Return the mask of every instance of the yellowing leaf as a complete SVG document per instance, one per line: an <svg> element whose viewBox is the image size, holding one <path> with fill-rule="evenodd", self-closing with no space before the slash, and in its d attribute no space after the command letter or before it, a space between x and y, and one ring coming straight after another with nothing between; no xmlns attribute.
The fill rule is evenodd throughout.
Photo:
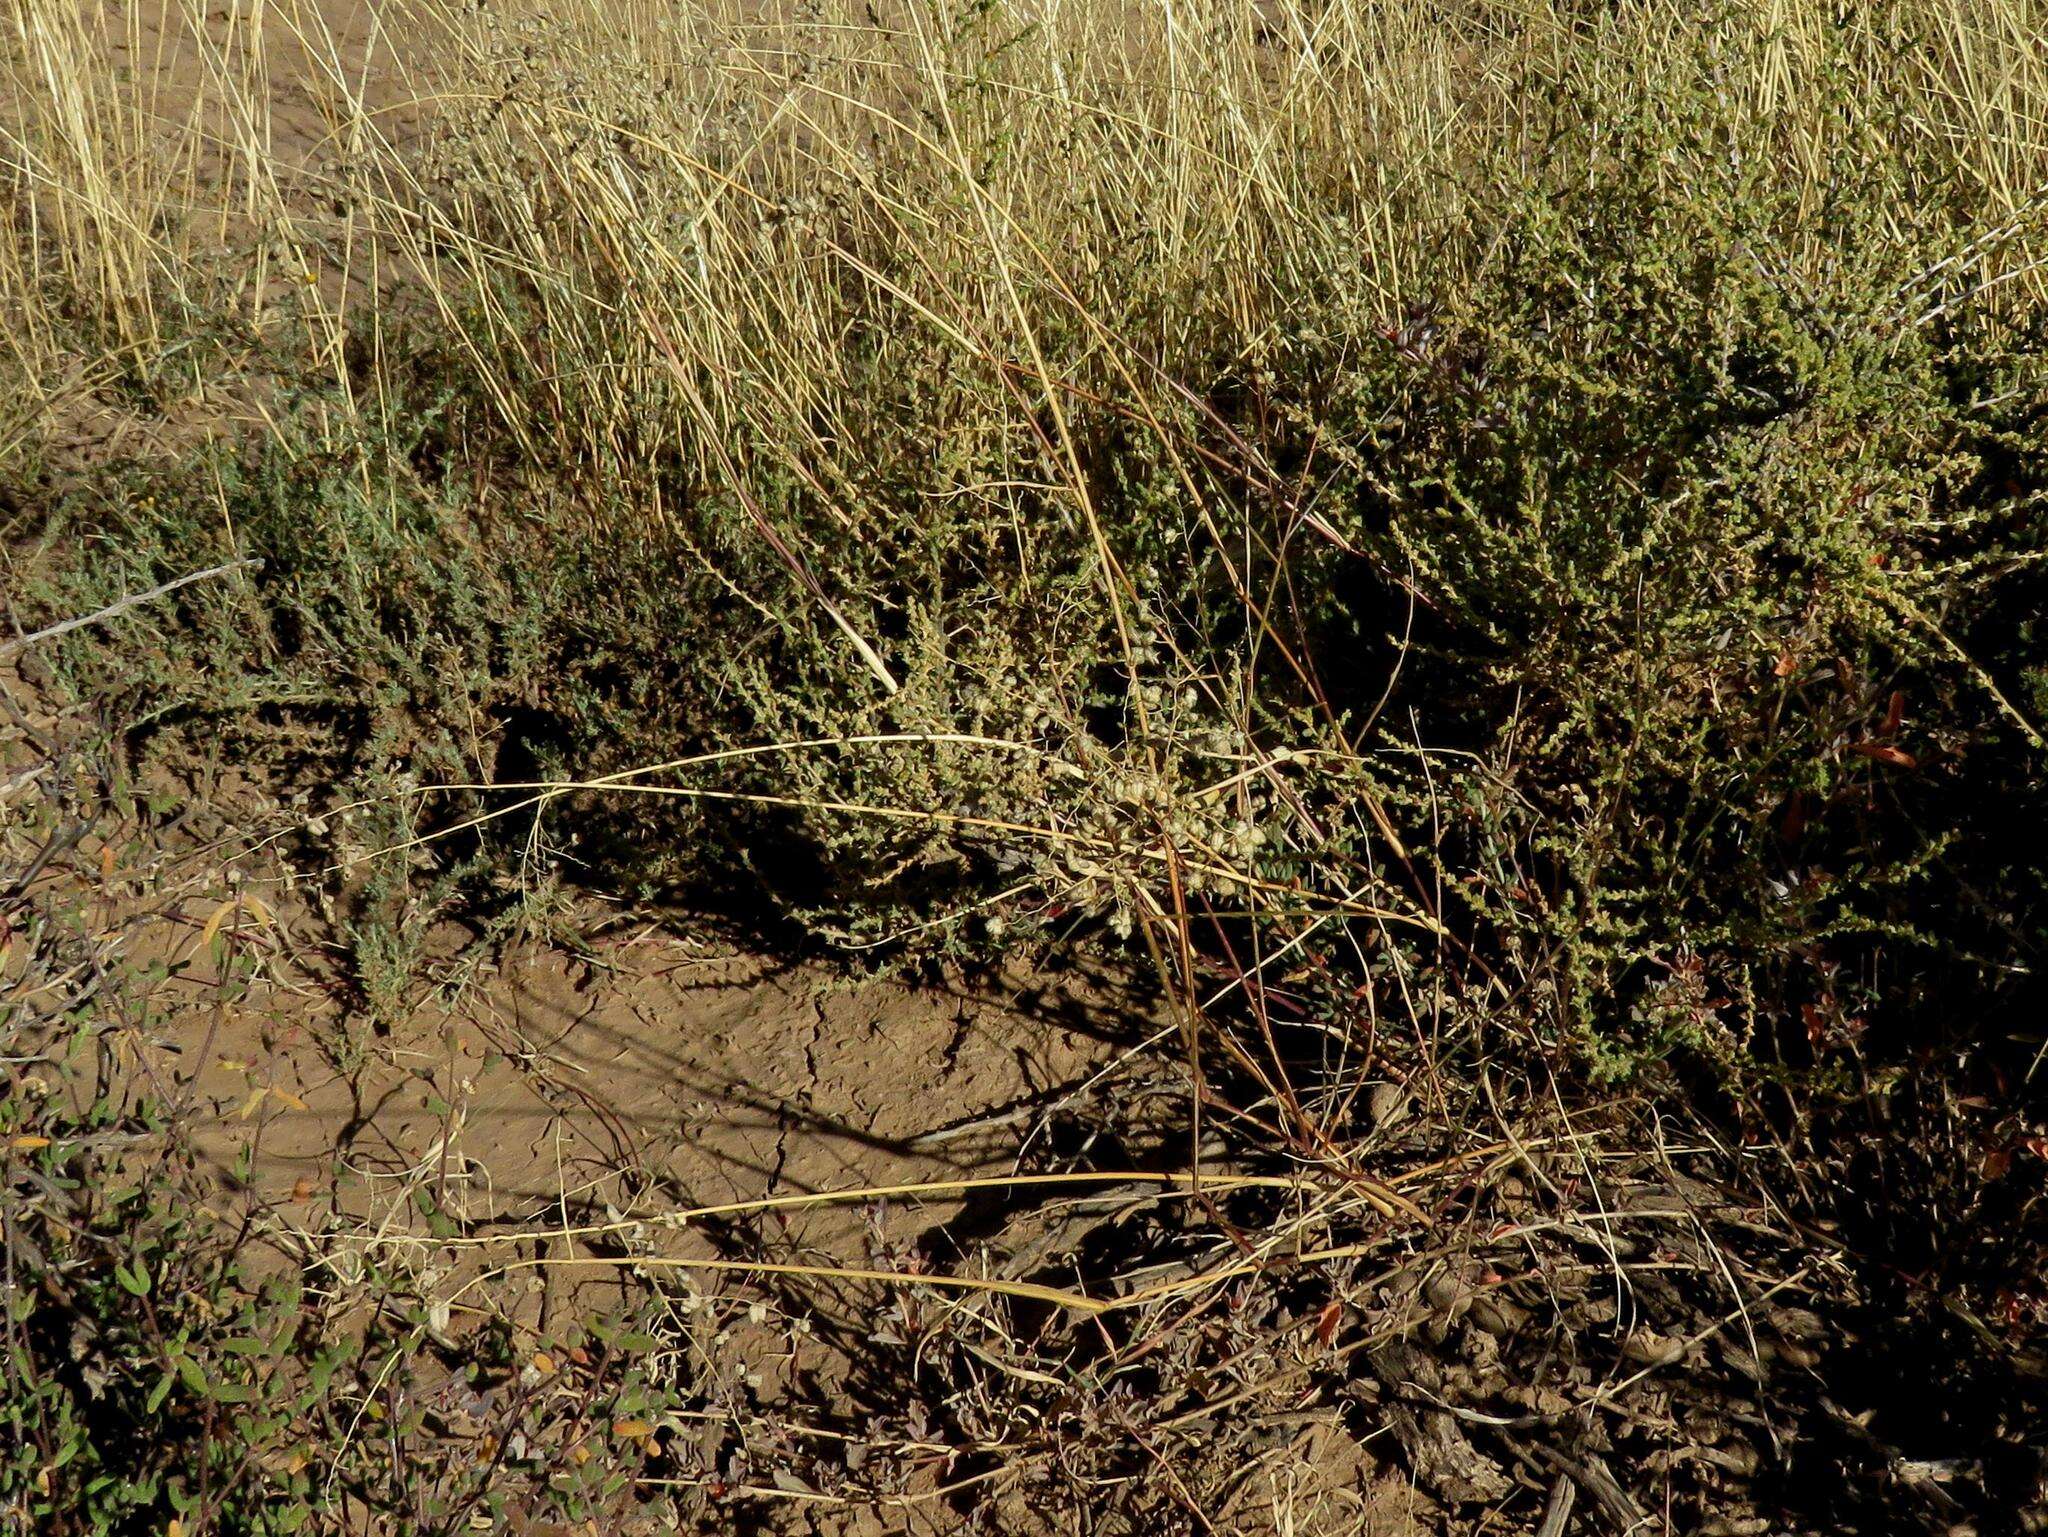
<svg viewBox="0 0 2048 1537"><path fill-rule="evenodd" d="M552 1357L545 1352L536 1352L531 1363L536 1371L545 1376L554 1374L556 1368L556 1364Z"/></svg>
<svg viewBox="0 0 2048 1537"><path fill-rule="evenodd" d="M268 1091L266 1088L259 1086L252 1091L237 1113L237 1119L247 1120L258 1107Z"/></svg>
<svg viewBox="0 0 2048 1537"><path fill-rule="evenodd" d="M225 919L238 905L237 899L231 898L217 906L202 929L199 941L199 947L202 951L210 946L219 933Z"/></svg>
<svg viewBox="0 0 2048 1537"><path fill-rule="evenodd" d="M51 1139L46 1136L23 1134L11 1139L10 1146L15 1149L25 1151L39 1150L51 1146Z"/></svg>
<svg viewBox="0 0 2048 1537"><path fill-rule="evenodd" d="M653 1425L641 1419L629 1419L614 1420L611 1426L612 1433L623 1438L635 1439L644 1437L652 1433Z"/></svg>
<svg viewBox="0 0 2048 1537"><path fill-rule="evenodd" d="M281 1088L271 1086L269 1092L273 1097L281 1101L293 1109L302 1112L307 1112L309 1108L308 1104L301 1098L295 1094Z"/></svg>

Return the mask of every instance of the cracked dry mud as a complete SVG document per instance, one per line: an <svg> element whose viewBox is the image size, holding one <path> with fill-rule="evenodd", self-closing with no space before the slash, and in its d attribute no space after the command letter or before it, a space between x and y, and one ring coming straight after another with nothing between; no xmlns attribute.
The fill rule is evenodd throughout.
<svg viewBox="0 0 2048 1537"><path fill-rule="evenodd" d="M249 926L244 939L273 947L267 978L224 1018L204 958L164 986L191 992L165 1038L186 1072L196 1067L202 1150L225 1183L308 1230L340 1221L387 1229L424 1199L466 1234L583 1225L632 1211L676 1211L770 1198L1000 1174L1011 1168L1034 1111L1116 1073L1104 1017L1120 1005L1101 982L1078 978L975 989L832 981L824 974L653 932L603 947L592 959L526 946L363 1046L359 1063L337 1063L333 1042L341 1021L317 968L293 959L311 917ZM857 1203L780 1212L772 1223L789 1252L856 1262L872 1214ZM889 1202L881 1242L906 1243L959 1209L959 1197L937 1194ZM666 1253L713 1253L715 1222L686 1234L662 1231Z"/></svg>

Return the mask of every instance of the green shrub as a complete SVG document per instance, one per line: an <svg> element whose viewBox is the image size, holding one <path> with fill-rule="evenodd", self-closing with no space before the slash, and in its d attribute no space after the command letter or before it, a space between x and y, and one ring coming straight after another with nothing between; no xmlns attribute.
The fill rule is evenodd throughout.
<svg viewBox="0 0 2048 1537"><path fill-rule="evenodd" d="M1686 56L1678 69L1565 107L1562 133L1472 198L1495 209L1484 263L1300 410L1305 420L1348 423L1357 511L1344 530L1379 570L1383 606L1416 605L1415 646L1398 694L1404 738L1474 754L1434 787L1455 811L1439 850L1480 923L1517 950L1558 1021L1616 1065L1681 1043L1728 1059L1834 993L1826 977L1846 971L1865 1002L1903 1003L1940 952L2002 928L2040 943L2035 884L1971 830L2023 817L2038 773L2039 736L1998 698L2041 664L2020 623L2039 598L2039 453L2024 447L2047 405L2036 312L2001 313L1975 290L1984 277L1967 262L1968 197L1899 122L1877 121L1830 144L1821 200L1782 175L1766 125L1740 119L1709 59Z"/></svg>

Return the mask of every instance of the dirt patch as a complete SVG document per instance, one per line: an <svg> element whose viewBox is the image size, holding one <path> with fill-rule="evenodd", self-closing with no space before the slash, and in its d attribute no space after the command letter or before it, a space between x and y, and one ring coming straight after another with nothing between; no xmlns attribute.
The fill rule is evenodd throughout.
<svg viewBox="0 0 2048 1537"><path fill-rule="evenodd" d="M337 1061L336 1031L352 1029L311 972L293 975L278 948L265 982L223 1017L212 1002L222 980L197 967L185 977L194 999L170 1037L187 1062L200 1062L201 1145L219 1172L263 1202L293 1201L374 1223L422 1195L463 1229L585 1221L591 1212L681 1209L1001 1173L1058 1108L1113 1075L1112 1042L1143 1035L1099 987L1085 983L915 989L892 982L847 982L825 970L780 964L662 931L648 931L585 957L533 945L512 950L403 1022L360 1043L358 1063ZM844 1215L820 1209L784 1219L792 1245L826 1244L848 1232ZM927 1202L905 1234L942 1216L950 1202ZM257 942L267 924L245 920L238 942Z"/></svg>
<svg viewBox="0 0 2048 1537"><path fill-rule="evenodd" d="M223 4L200 4L193 0L148 0L104 7L103 43L116 68L138 81L155 116L168 127L194 111L246 108L245 131L258 135L266 163L285 172L308 170L347 147L342 137L350 103L361 103L393 142L402 142L417 120L411 92L401 85L400 48L417 65L419 38L394 35L392 7L383 0L238 0ZM224 156L245 148L229 134L217 148Z"/></svg>

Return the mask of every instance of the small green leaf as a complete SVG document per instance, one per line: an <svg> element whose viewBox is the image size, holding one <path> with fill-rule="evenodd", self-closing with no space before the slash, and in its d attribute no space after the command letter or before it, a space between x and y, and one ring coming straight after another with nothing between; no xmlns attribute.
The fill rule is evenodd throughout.
<svg viewBox="0 0 2048 1537"><path fill-rule="evenodd" d="M204 1397L209 1393L209 1386L204 1372L196 1361L188 1356L181 1354L175 1358L175 1366L179 1377L185 1384L189 1390Z"/></svg>
<svg viewBox="0 0 2048 1537"><path fill-rule="evenodd" d="M117 1260L114 1267L115 1278L124 1290L137 1297L146 1296L150 1289L150 1278L146 1264L139 1262L132 1268Z"/></svg>

